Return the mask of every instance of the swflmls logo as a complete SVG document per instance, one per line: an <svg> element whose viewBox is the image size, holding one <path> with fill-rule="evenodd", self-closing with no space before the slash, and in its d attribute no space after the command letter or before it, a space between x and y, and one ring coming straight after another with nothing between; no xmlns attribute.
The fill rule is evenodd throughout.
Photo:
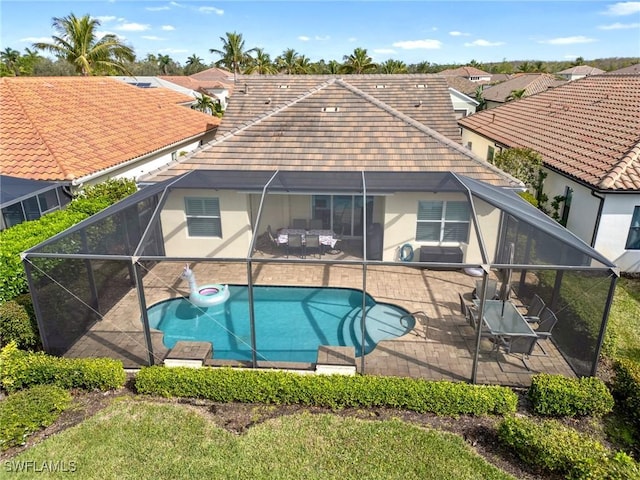
<svg viewBox="0 0 640 480"><path fill-rule="evenodd" d="M56 473L74 473L77 469L76 461L53 461L49 460L41 461L21 461L9 460L4 462L5 471L10 472L30 472L41 473L45 472Z"/></svg>

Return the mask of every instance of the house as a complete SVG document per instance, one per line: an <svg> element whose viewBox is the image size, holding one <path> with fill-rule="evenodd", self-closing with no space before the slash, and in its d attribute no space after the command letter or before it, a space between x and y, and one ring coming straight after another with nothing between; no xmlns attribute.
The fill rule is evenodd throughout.
<svg viewBox="0 0 640 480"><path fill-rule="evenodd" d="M4 175L0 175L0 231L27 220L36 220L45 214L60 209L71 201L71 195L68 182L52 182L24 179Z"/></svg>
<svg viewBox="0 0 640 480"><path fill-rule="evenodd" d="M576 66L557 72L557 75L564 78L568 81L572 81L592 75L597 75L605 73L605 71L597 68L586 65L579 65L581 66Z"/></svg>
<svg viewBox="0 0 640 480"><path fill-rule="evenodd" d="M482 94L486 104L486 109L490 109L503 104L511 100L512 93L523 91L523 94L521 98L530 96L565 83L565 80L559 81L553 75L545 74L516 74L510 79L492 86L488 86L484 88Z"/></svg>
<svg viewBox="0 0 640 480"><path fill-rule="evenodd" d="M640 63L625 67L620 69L608 72L605 72L605 74L621 74L640 75Z"/></svg>
<svg viewBox="0 0 640 480"><path fill-rule="evenodd" d="M447 69L439 72L439 75L446 76L450 76L461 77L466 79L472 82L491 82L492 74L486 72L479 69L475 67L469 66L466 66L453 69Z"/></svg>
<svg viewBox="0 0 640 480"><path fill-rule="evenodd" d="M640 75L597 75L577 80L536 95L461 119L463 143L468 146L477 154L489 158L503 149L521 147L534 149L542 156L547 176L544 182L544 190L550 201L557 197L562 200L556 213L569 230L609 258L625 272L640 272Z"/></svg>
<svg viewBox="0 0 640 480"><path fill-rule="evenodd" d="M451 95L451 99L455 114L455 117L458 119L469 115L475 113L478 106L480 103L473 98L453 88L449 87L449 91Z"/></svg>
<svg viewBox="0 0 640 480"><path fill-rule="evenodd" d="M212 138L219 123L219 119L188 108L193 99L168 89L138 88L108 77L5 77L0 80L0 98L3 114L3 123L0 132L0 168L5 175L34 180L69 182L73 190L84 184L95 184L110 178L136 178L171 161Z"/></svg>

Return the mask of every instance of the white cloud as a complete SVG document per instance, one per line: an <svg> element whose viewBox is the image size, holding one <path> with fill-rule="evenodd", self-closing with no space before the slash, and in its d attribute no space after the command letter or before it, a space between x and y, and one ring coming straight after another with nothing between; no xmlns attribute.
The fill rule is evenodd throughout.
<svg viewBox="0 0 640 480"><path fill-rule="evenodd" d="M601 12L605 15L618 16L624 16L634 14L640 12L640 2L619 2L614 4L608 5L606 12Z"/></svg>
<svg viewBox="0 0 640 480"><path fill-rule="evenodd" d="M93 18L98 19L101 23L102 24L110 22L116 20L117 17L115 16L98 16Z"/></svg>
<svg viewBox="0 0 640 480"><path fill-rule="evenodd" d="M483 39L479 39L472 42L468 42L464 43L464 46L469 47L489 47L500 46L506 44L503 42L491 42Z"/></svg>
<svg viewBox="0 0 640 480"><path fill-rule="evenodd" d="M141 38L148 40L158 41L159 40L164 40L160 37L155 36L151 35L148 35L150 36L143 35Z"/></svg>
<svg viewBox="0 0 640 480"><path fill-rule="evenodd" d="M442 43L438 40L428 39L422 39L424 40L419 40L401 41L391 44L395 47L402 49L410 50L417 49L439 49L442 47Z"/></svg>
<svg viewBox="0 0 640 480"><path fill-rule="evenodd" d="M389 55L397 53L396 50L388 48L381 48L379 49L375 49L374 48L373 53L383 55Z"/></svg>
<svg viewBox="0 0 640 480"><path fill-rule="evenodd" d="M349 37L348 40L348 42L352 43L357 41L357 38L355 37Z"/></svg>
<svg viewBox="0 0 640 480"><path fill-rule="evenodd" d="M565 57L563 58L571 60L575 60L579 55L572 54L568 54L563 56Z"/></svg>
<svg viewBox="0 0 640 480"><path fill-rule="evenodd" d="M150 11L163 11L170 10L170 7L168 6L164 6L160 7L146 7L145 10Z"/></svg>
<svg viewBox="0 0 640 480"><path fill-rule="evenodd" d="M315 40L320 41L325 41L330 40L331 37L329 35L323 36L317 36L317 34L314 38Z"/></svg>
<svg viewBox="0 0 640 480"><path fill-rule="evenodd" d="M454 36L470 36L470 34L468 33L457 31L451 31L450 30L449 35Z"/></svg>
<svg viewBox="0 0 640 480"><path fill-rule="evenodd" d="M111 31L96 31L95 33L97 38L100 39L104 37L106 35L113 35L115 36L122 41L126 41L126 37Z"/></svg>
<svg viewBox="0 0 640 480"><path fill-rule="evenodd" d="M598 29L603 30L611 30L632 29L636 29L640 28L640 23L636 23L624 24L618 22L610 25L604 25L598 26Z"/></svg>
<svg viewBox="0 0 640 480"><path fill-rule="evenodd" d="M36 43L41 43L39 42L46 43L51 43L52 39L51 37L27 37L19 39L19 42Z"/></svg>
<svg viewBox="0 0 640 480"><path fill-rule="evenodd" d="M310 38L306 36L298 36L298 40L305 42L306 42L310 40Z"/></svg>
<svg viewBox="0 0 640 480"><path fill-rule="evenodd" d="M173 1L172 2L171 0L170 5L183 8L185 7L181 4L177 2Z"/></svg>
<svg viewBox="0 0 640 480"><path fill-rule="evenodd" d="M171 25L164 25L160 28L164 31L174 31L175 29L175 27Z"/></svg>
<svg viewBox="0 0 640 480"><path fill-rule="evenodd" d="M539 42L540 43L555 45L565 45L578 44L591 43L596 41L596 39L591 38L583 36L573 36L569 37L560 37L548 40L544 40Z"/></svg>
<svg viewBox="0 0 640 480"><path fill-rule="evenodd" d="M207 14L213 13L220 16L224 14L224 10L214 7L199 7L198 10L199 12Z"/></svg>
<svg viewBox="0 0 640 480"><path fill-rule="evenodd" d="M146 24L141 24L133 22L129 23L124 23L113 28L116 30L121 31L145 31L151 29L150 25Z"/></svg>
<svg viewBox="0 0 640 480"><path fill-rule="evenodd" d="M163 49L161 49L160 48L159 53L186 53L190 50L185 49L167 48Z"/></svg>

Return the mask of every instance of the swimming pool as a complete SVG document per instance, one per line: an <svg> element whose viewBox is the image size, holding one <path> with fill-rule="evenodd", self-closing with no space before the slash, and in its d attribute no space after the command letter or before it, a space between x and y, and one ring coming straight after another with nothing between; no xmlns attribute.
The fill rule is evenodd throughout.
<svg viewBox="0 0 640 480"><path fill-rule="evenodd" d="M293 362L315 362L319 345L355 346L357 356L361 355L361 319L363 292L354 289L295 287L253 286L257 356L258 360ZM248 290L247 286L229 286L230 298L224 304L207 308L195 307L186 298L170 299L151 306L148 310L150 327L164 332L163 343L168 348L172 348L177 341L210 341L213 345L215 359L252 360L249 313ZM367 294L366 299L366 319L365 354L374 349L378 342L404 335L414 327L413 317L400 319L409 312L394 305L376 302Z"/></svg>

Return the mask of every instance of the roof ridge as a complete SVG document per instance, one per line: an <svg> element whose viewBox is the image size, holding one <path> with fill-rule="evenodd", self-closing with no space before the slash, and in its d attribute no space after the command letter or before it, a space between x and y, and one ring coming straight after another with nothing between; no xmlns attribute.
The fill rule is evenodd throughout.
<svg viewBox="0 0 640 480"><path fill-rule="evenodd" d="M38 137L48 152L54 162L58 167L60 172L63 174L65 179L70 179L68 170L59 162L57 157L50 147L49 143L43 135L37 125L24 107L19 96L15 93L11 87L11 82L5 81L4 83L9 90L15 101L24 115L28 120L31 126L37 134ZM71 178L76 178L72 174Z"/></svg>
<svg viewBox="0 0 640 480"><path fill-rule="evenodd" d="M336 83L338 83L370 102L394 116L414 127L450 148L466 156L486 168L488 168L512 181L521 184L522 182L498 168L488 162L484 161L470 150L452 140L439 132L390 106L371 95L361 90L342 79L338 79Z"/></svg>
<svg viewBox="0 0 640 480"><path fill-rule="evenodd" d="M605 189L609 189L614 187L616 183L635 161L640 161L640 141L638 141L622 158L603 178L598 186Z"/></svg>

